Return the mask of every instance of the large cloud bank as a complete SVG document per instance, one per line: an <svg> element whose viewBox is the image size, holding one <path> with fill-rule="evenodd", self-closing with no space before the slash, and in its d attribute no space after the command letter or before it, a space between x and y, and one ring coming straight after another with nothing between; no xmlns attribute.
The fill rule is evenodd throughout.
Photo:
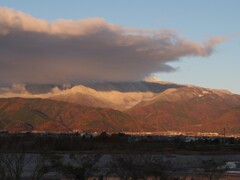
<svg viewBox="0 0 240 180"><path fill-rule="evenodd" d="M207 40L202 43L195 42L181 36L170 30L150 30L129 28L112 24L100 18L92 18L80 20L58 20L51 23L45 20L35 18L30 15L8 8L0 8L0 82L5 83L58 83L67 82L74 83L88 81L137 81L155 72L168 72L176 70L168 64L168 62L175 61L182 57L189 56L207 56L211 54L216 44L224 41L224 39L215 37Z"/></svg>

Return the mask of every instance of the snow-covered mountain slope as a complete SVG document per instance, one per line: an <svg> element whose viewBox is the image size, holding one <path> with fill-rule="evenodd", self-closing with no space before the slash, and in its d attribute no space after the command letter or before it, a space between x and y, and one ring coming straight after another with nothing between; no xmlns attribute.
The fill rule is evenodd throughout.
<svg viewBox="0 0 240 180"><path fill-rule="evenodd" d="M79 86L75 86L72 88L61 92L56 95L50 96L49 98L56 100L75 103L88 106L99 107L111 108L121 110L125 110L130 108L143 101L148 101L153 99L157 94L152 92L130 92L108 91L97 91L93 89L80 85Z"/></svg>
<svg viewBox="0 0 240 180"><path fill-rule="evenodd" d="M34 105L43 107L49 104L48 111L55 110L54 104L57 102L59 106L68 102L84 106L94 107L94 113L89 115L94 119L97 113L102 107L106 110L114 109L124 111L122 114L117 111L109 118L101 115L101 128L105 128L107 122L113 121L120 118L123 124L119 121L117 126L122 130L125 123L130 123L129 130L136 131L135 124L139 131L161 131L170 130L193 131L220 132L224 127L230 132L237 133L240 129L240 95L233 94L229 91L204 88L191 85L182 85L166 82L152 77L140 82L97 83L89 85L78 85L62 89L55 87L46 93L34 94L28 92L27 88L17 85L9 89L5 88L0 91L0 97L6 95L13 97L17 96L24 97L24 101L32 102L32 100L26 100L26 98L32 98L53 99L55 103L49 100L45 103L41 105L41 101L34 102ZM74 127L71 122L74 117L80 128L83 124L76 119L79 116L84 119L90 114L84 114L85 110L74 112L70 109L63 112L66 116L66 120L70 123L68 127ZM16 125L15 123L10 127L30 127L19 122ZM32 109L28 109L24 112L22 121L28 113L32 114ZM38 112L33 111L33 117L37 112L36 119L39 120ZM51 125L47 124L46 127L51 127L55 125L51 121ZM5 102L6 99L3 99L3 107ZM19 114L22 115L22 109ZM6 117L7 112L4 111ZM13 105L15 100L13 98Z"/></svg>

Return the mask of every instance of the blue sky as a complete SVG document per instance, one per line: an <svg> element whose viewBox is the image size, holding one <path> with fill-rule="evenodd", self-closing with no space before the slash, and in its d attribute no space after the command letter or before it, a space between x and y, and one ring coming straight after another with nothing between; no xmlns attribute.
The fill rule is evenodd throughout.
<svg viewBox="0 0 240 180"><path fill-rule="evenodd" d="M227 89L233 92L240 94L240 73L239 69L240 65L240 13L239 9L240 5L240 0L203 0L199 1L187 0L152 0L148 1L144 0L124 0L120 1L108 0L95 1L91 0L86 1L62 0L43 0L39 1L21 0L0 0L0 6L10 7L26 13L38 18L42 18L51 21L58 19L80 19L92 17L100 17L105 19L109 22L115 24L130 27L152 29L170 29L174 30L179 34L194 41L201 42L212 36L231 37L229 40L216 46L214 53L208 57L185 57L176 62L170 64L179 69L175 72L167 73L157 73L156 75L162 79L178 83L191 84L213 88Z"/></svg>

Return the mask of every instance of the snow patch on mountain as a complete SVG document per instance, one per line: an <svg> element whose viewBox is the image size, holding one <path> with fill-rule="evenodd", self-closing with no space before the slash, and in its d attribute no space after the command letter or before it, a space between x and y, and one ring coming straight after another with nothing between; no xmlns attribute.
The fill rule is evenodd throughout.
<svg viewBox="0 0 240 180"><path fill-rule="evenodd" d="M121 109L120 110L128 109L139 103L143 101L148 101L153 99L156 95L156 93L148 92L129 92L109 91L97 91L93 89L86 87L82 85L77 85L79 86L75 86L70 89L63 91L59 93L55 96L49 97L52 99L58 100L64 99L64 97L68 96L71 94L72 96L76 95L76 99L78 97L79 99L80 94L84 96L85 95L87 95L95 98L102 101L103 102L110 102L110 108L113 103L117 109ZM79 104L81 104L81 101L79 101Z"/></svg>
<svg viewBox="0 0 240 180"><path fill-rule="evenodd" d="M169 82L163 80L159 78L154 76L152 76L144 78L143 82L144 80L144 82L155 83L167 84L171 84L173 83Z"/></svg>

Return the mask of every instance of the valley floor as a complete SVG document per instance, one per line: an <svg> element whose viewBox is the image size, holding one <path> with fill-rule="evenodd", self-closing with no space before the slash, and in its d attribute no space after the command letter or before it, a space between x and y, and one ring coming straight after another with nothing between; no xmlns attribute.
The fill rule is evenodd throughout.
<svg viewBox="0 0 240 180"><path fill-rule="evenodd" d="M36 170L37 167L45 168L46 172L42 178L49 179L74 178L80 168L91 170L90 177L102 178L103 177L118 177L125 172L129 178L137 175L132 172L145 172L150 174L154 172L163 173L170 179L178 177L185 178L193 177L197 180L200 177L204 179L210 174L215 174L230 180L240 179L240 147L238 139L230 138L222 138L210 137L197 140L187 139L182 136L162 136L158 137L144 136L136 136L121 134L114 134L110 135L103 133L98 136L93 137L88 135L80 136L77 134L47 135L31 134L28 133L24 134L7 134L0 136L0 154L1 168L7 170L3 163L9 161L15 164L17 160L24 161L24 165L22 175L23 179L30 179L33 173L40 170L41 168ZM93 167L95 166L99 167L97 172ZM87 159L88 168L84 167ZM92 166L89 166L89 162L91 162Z"/></svg>
<svg viewBox="0 0 240 180"><path fill-rule="evenodd" d="M230 155L229 154L223 155L195 155L190 154L186 155L178 154L143 154L139 155L133 154L102 154L98 160L93 164L98 166L98 170L95 169L91 172L93 177L97 178L104 177L104 179L117 179L118 174L114 174L116 170L111 167L112 163L116 163L116 158L124 158L126 161L131 160L133 164L128 164L128 168L132 168L131 165L134 165L134 160L138 163L144 162L145 163L150 159L155 158L153 159L161 160L162 163L171 163L171 167L165 164L166 168L162 168L161 173L165 173L168 175L166 180L173 180L173 177L183 180L194 178L194 180L207 180L210 174L217 177L217 173L223 173L219 176L223 180L236 180L240 178L240 154ZM38 161L35 160L39 157L39 154L26 153L24 157L25 161L29 161L24 167L23 165L22 179L31 179L33 172L37 170L34 168L36 168ZM67 154L54 154L61 158L61 163L77 167L82 165L77 164L73 156L80 160L82 156L86 157L95 156L92 154ZM216 162L224 162L224 165L228 164L229 166L227 170L223 172L217 172L217 167L214 167L215 169L211 171L204 171L202 168L199 172L200 167L204 168L201 163L204 162L210 162L213 160ZM42 179L63 179L70 176L67 176L58 170L51 170L40 178ZM4 154L10 156L15 156L12 154ZM132 171L137 171L137 166L136 169L132 169ZM131 175L128 171L127 169L125 170ZM204 166L208 166L205 163ZM142 168L148 168L147 166ZM85 162L82 160L83 164Z"/></svg>

